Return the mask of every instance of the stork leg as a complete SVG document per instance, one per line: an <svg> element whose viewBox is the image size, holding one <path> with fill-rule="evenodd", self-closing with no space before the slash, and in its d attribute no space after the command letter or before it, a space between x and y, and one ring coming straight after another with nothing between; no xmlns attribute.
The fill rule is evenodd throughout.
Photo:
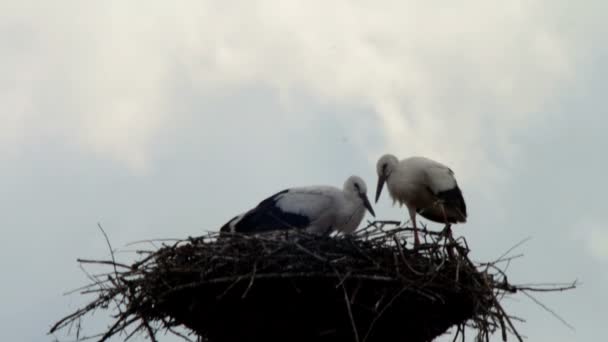
<svg viewBox="0 0 608 342"><path fill-rule="evenodd" d="M414 231L414 246L417 247L420 245L420 242L418 234L416 219L416 209L413 207L408 207L409 214L410 216L410 220L412 223Z"/></svg>
<svg viewBox="0 0 608 342"><path fill-rule="evenodd" d="M451 225L448 220L447 215L445 209L445 205L444 207L443 203L439 203L443 216L445 225L446 235L447 237L447 235L451 236Z"/></svg>
<svg viewBox="0 0 608 342"><path fill-rule="evenodd" d="M444 217L445 226L444 230L445 238L445 242L443 242L447 245L452 240L452 236L451 225L448 220L446 212L443 203L439 203L440 207L442 211L442 213ZM446 248L449 257L452 259L454 258L454 251L450 248Z"/></svg>

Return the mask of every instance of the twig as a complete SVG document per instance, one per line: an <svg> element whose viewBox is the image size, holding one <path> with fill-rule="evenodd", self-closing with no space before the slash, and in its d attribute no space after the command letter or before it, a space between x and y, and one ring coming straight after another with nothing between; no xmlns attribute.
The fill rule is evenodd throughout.
<svg viewBox="0 0 608 342"><path fill-rule="evenodd" d="M118 274L116 266L117 265L116 262L113 249L111 245L110 241L105 231L102 227L100 223L98 221L97 225L100 230L102 233L109 249L113 264L114 270L115 275L118 276Z"/></svg>
<svg viewBox="0 0 608 342"><path fill-rule="evenodd" d="M352 311L351 306L350 300L349 298L344 284L342 284L343 293L344 295L344 299L347 309L350 320L352 326L353 332L355 338L355 342L359 342L359 335Z"/></svg>
<svg viewBox="0 0 608 342"><path fill-rule="evenodd" d="M514 250L528 241L532 239L532 237L528 237L520 241L510 248L505 252L498 258L494 261L494 263L498 262L501 260L512 251Z"/></svg>
<svg viewBox="0 0 608 342"><path fill-rule="evenodd" d="M407 290L407 288L402 288L399 292L392 297L389 301L382 309L374 318L371 323L370 326L367 331L363 340L363 342L366 342L372 331L375 325L378 320L384 313L393 303L393 302Z"/></svg>
<svg viewBox="0 0 608 342"><path fill-rule="evenodd" d="M521 292L523 293L538 305L548 312L562 323L573 331L576 329L553 310L548 307L529 293L530 289L522 291Z"/></svg>
<svg viewBox="0 0 608 342"><path fill-rule="evenodd" d="M254 282L256 274L257 268L257 261L253 266L253 270L251 275L249 284L248 285L241 298L245 298L249 292Z"/></svg>
<svg viewBox="0 0 608 342"><path fill-rule="evenodd" d="M131 270L131 266L128 266L124 264L115 262L116 261L98 260L93 260L77 258L77 262L87 264L101 264L110 265L114 267L119 267Z"/></svg>

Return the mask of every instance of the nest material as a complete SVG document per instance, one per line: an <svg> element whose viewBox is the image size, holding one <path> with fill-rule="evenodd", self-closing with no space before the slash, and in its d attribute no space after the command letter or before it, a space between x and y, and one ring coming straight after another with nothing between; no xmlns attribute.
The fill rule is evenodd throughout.
<svg viewBox="0 0 608 342"><path fill-rule="evenodd" d="M115 260L93 262L112 265L113 270L104 281L98 281L83 290L87 293L96 293L97 298L85 307L57 323L50 332L69 326L94 309L112 306L118 311L114 325L98 337L101 342L116 334L126 332L128 337L139 331L147 332L153 341L158 329L172 330L177 326L188 327L201 341L218 342L259 341L367 341L430 341L453 326L463 335L465 324L476 329L480 340L485 340L496 331L501 331L505 340L509 331L522 340L497 300L504 294L518 291L497 268L472 264L467 255L469 250L463 239L457 241L446 235L423 231L425 243L415 249L405 244L411 229L399 227L393 222L375 222L354 236L323 237L294 232L253 236L236 235L217 237L192 238L158 249L132 265L119 264Z"/></svg>

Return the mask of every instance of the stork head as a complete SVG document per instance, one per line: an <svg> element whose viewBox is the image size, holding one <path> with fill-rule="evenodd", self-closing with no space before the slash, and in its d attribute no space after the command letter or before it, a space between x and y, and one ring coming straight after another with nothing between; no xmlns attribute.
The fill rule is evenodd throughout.
<svg viewBox="0 0 608 342"><path fill-rule="evenodd" d="M367 187L365 182L359 177L353 175L346 180L344 184L343 191L353 194L360 198L365 208L369 211L371 215L375 217L375 213L367 196Z"/></svg>
<svg viewBox="0 0 608 342"><path fill-rule="evenodd" d="M384 154L378 161L376 167L378 178L375 201L377 203L385 183L392 173L397 166L399 161L394 155L388 154Z"/></svg>

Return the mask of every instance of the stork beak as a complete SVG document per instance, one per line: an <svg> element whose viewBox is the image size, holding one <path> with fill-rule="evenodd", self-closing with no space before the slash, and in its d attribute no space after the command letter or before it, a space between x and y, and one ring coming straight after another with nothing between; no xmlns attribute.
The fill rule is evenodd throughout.
<svg viewBox="0 0 608 342"><path fill-rule="evenodd" d="M373 217L375 217L375 213L369 200L366 194L364 193L362 194L360 194L360 196L366 209L370 212Z"/></svg>
<svg viewBox="0 0 608 342"><path fill-rule="evenodd" d="M376 193L375 202L377 203L378 201L384 185L386 181L386 176L382 175L378 177L378 180Z"/></svg>

